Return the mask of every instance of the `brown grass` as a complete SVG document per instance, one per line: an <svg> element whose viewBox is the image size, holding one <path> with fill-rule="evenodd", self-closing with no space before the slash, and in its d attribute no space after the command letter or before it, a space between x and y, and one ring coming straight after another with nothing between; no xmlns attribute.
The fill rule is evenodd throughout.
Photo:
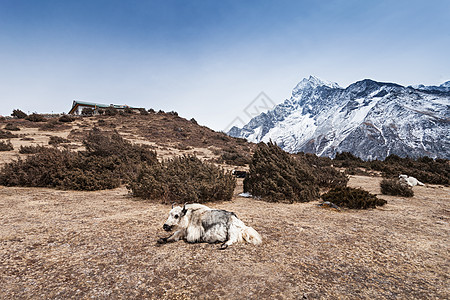
<svg viewBox="0 0 450 300"><path fill-rule="evenodd" d="M260 232L264 240L262 245L237 244L224 251L217 250L217 245L178 242L161 246L156 244L157 238L167 234L161 229L171 206L132 200L124 188L94 192L74 192L35 188L0 188L0 221L2 228L0 235L0 298L129 298L172 299L294 299L305 297L309 299L360 299L400 299L448 298L448 256L449 250L450 188L416 187L416 196L409 199L381 196L389 201L383 208L361 211L344 210L336 212L318 207L316 202L291 204L269 203L234 196L233 202L214 203L213 207L233 211L246 223ZM350 186L367 188L373 193L379 193L379 180L362 176L350 178Z"/></svg>
<svg viewBox="0 0 450 300"><path fill-rule="evenodd" d="M0 187L0 299L79 298L221 299L446 299L450 297L449 280L450 188L434 185L414 187L414 198L380 195L380 177L351 176L349 186L363 189L389 202L380 208L359 211L343 209L339 212L318 207L318 201L291 204L263 202L236 196L243 190L240 178L232 200L209 205L213 207L233 211L247 224L255 228L263 237L263 244L259 246L244 244L233 245L224 251L217 250L218 245L177 243L160 246L155 243L157 239L166 235L162 228L171 206L145 201L136 201L123 186L117 189L91 192L64 191L44 188ZM66 128L56 132L39 130L39 124L23 120L8 120L21 128L19 137L11 139L15 151L3 152L0 158L1 165L25 154L18 154L20 146L47 145L51 135L68 138L82 150L81 138L102 118L130 141L150 145L157 150L159 159L195 152L202 160L218 159L212 150L225 149L234 143L243 150L254 147L239 140L223 140L207 128L189 127L192 123L173 115L161 114L150 114L141 120L139 115L109 117L78 118ZM169 131L168 136L164 136L164 128L157 127L173 121L184 131ZM194 149L181 150L172 146L183 142ZM75 129L79 134L76 141L68 134ZM177 133L186 132L186 139L178 139ZM34 140L23 140L24 136Z"/></svg>

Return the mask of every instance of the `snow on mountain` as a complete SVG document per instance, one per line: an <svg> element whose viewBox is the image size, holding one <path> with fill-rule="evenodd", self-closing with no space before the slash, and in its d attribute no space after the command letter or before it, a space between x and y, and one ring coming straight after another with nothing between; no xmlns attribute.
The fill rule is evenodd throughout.
<svg viewBox="0 0 450 300"><path fill-rule="evenodd" d="M345 89L334 83L321 80L311 75L308 79L303 79L293 90L291 98L278 105L272 110L257 116L242 128L233 127L229 132L230 136L241 137L253 142L272 140L288 152L309 152L332 157L338 152L350 152L364 159L382 159L391 154L414 157L423 156L450 158L450 81L436 87L405 87L392 83L382 83L366 79L352 84Z"/></svg>

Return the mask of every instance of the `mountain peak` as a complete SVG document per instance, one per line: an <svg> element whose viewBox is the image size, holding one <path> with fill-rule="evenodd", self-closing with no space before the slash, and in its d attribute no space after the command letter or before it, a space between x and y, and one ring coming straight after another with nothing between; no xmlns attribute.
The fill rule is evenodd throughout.
<svg viewBox="0 0 450 300"><path fill-rule="evenodd" d="M294 88L292 97L272 110L255 117L241 129L235 127L231 136L245 138L252 142L273 141L286 151L295 153L300 151L315 153L321 156L333 156L339 152L350 152L364 159L381 159L391 154L414 157L424 156L449 158L450 154L450 139L447 134L449 129L448 116L448 106L450 102L450 88L446 87L450 83L446 82L439 87L433 86L414 89L393 83L379 82L367 79L356 82L343 89L336 84L324 81L314 76L304 79Z"/></svg>
<svg viewBox="0 0 450 300"><path fill-rule="evenodd" d="M340 87L337 83L329 81L322 80L316 76L310 75L309 78L305 78L297 84L295 88L293 90L293 94L295 94L302 90L310 89L314 89L321 86L325 86L331 88L340 88Z"/></svg>

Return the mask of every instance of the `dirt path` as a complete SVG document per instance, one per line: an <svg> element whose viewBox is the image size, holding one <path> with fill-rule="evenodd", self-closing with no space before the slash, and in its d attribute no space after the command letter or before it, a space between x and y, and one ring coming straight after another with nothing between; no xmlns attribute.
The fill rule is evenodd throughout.
<svg viewBox="0 0 450 300"><path fill-rule="evenodd" d="M177 243L160 246L155 243L157 238L166 234L161 229L170 207L130 198L123 187L115 190L92 192L78 192L36 188L8 188L0 187L0 299L35 298L87 298L106 299L143 297L157 299L272 299L361 298L376 299L449 298L449 248L450 188L416 187L414 199L386 197L388 204L380 209L338 212L317 207L317 203L273 204L237 197L232 202L212 204L210 206L234 211L245 222L259 231L265 240L261 247L247 244L235 245L224 251L218 250L218 245ZM350 186L360 186L373 192L378 192L378 179L358 176L351 179Z"/></svg>

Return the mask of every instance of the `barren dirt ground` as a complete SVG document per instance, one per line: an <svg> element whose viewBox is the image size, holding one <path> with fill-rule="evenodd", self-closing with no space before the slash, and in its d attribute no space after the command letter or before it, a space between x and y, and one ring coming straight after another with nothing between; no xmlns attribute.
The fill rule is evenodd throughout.
<svg viewBox="0 0 450 300"><path fill-rule="evenodd" d="M0 187L0 299L34 298L89 298L104 299L127 298L178 299L299 299L333 298L350 299L360 298L373 299L449 299L449 250L450 188L431 186L414 188L415 195L412 199L383 196L389 203L382 208L367 210L344 210L340 212L318 207L317 202L293 204L273 204L235 196L231 202L214 203L209 206L233 211L246 223L260 232L264 240L263 245L236 244L221 252L218 244L190 244L183 242L161 245L156 244L156 238L167 235L161 228L171 207L146 201L138 201L128 196L126 188L94 192L79 192L37 188ZM353 176L349 185L379 193L379 178ZM242 186L240 181L235 193L241 192Z"/></svg>

